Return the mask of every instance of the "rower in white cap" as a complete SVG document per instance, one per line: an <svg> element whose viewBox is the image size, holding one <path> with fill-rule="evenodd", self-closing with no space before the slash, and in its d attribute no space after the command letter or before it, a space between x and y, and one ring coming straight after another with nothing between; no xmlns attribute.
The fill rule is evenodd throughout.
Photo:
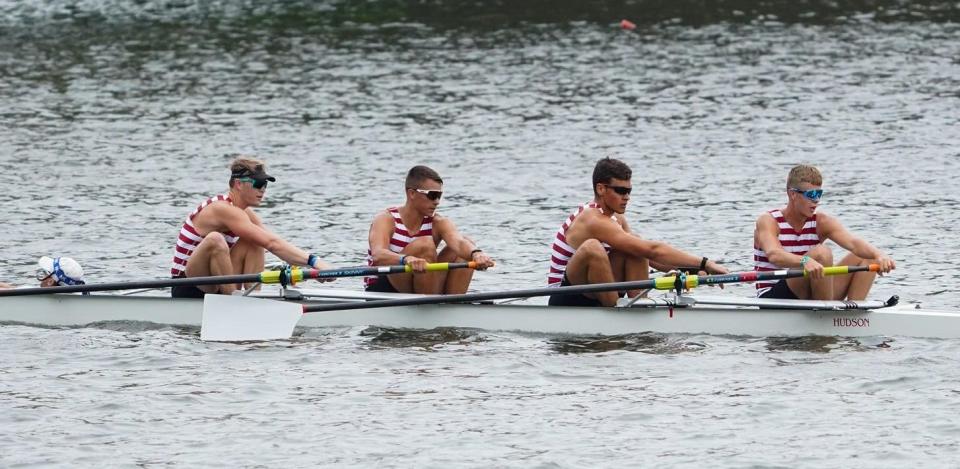
<svg viewBox="0 0 960 469"><path fill-rule="evenodd" d="M43 256L38 260L37 267L36 278L40 283L40 287L50 287L74 285L85 285L83 269L77 261L68 257L53 257ZM4 283L0 283L0 288L15 288L14 286Z"/></svg>
<svg viewBox="0 0 960 469"><path fill-rule="evenodd" d="M46 256L42 256L38 262L37 278L41 283L41 287L76 285L86 284L83 278L84 273L82 268L76 260L68 257L59 257L53 258Z"/></svg>

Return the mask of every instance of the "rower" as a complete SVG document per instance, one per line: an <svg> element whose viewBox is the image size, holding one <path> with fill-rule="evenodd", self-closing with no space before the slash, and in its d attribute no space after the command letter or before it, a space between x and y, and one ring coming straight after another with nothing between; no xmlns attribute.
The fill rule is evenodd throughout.
<svg viewBox="0 0 960 469"><path fill-rule="evenodd" d="M756 282L757 294L762 298L836 300L865 300L877 274L869 271L826 278L823 273L824 266L834 266L832 250L823 243L830 239L849 252L837 265L860 265L879 264L881 274L895 269L894 261L869 243L847 231L838 219L817 209L823 193L821 172L815 166L799 165L792 168L788 174L786 187L787 205L781 209L773 209L760 215L756 222L754 234L754 251L755 271L766 271L799 267L808 272L808 276L780 280L776 282Z"/></svg>
<svg viewBox="0 0 960 469"><path fill-rule="evenodd" d="M289 264L308 266L318 269L327 269L331 266L316 256L298 248L265 228L260 218L252 209L261 204L268 182L276 182L275 178L265 173L265 163L251 157L239 156L230 163L229 191L224 194L213 196L204 201L188 215L179 232L171 268L172 278L215 276L257 273L264 270L265 251L269 251ZM171 296L201 298L207 293L230 294L239 288L236 284L199 286L177 286L172 288Z"/></svg>
<svg viewBox="0 0 960 469"><path fill-rule="evenodd" d="M611 158L604 158L596 163L592 176L594 199L578 207L559 228L551 248L551 260L547 286L565 286L641 280L648 279L650 266L662 271L668 271L681 266L699 266L697 270L713 274L726 274L727 269L706 257L695 256L679 250L664 242L643 239L631 230L624 214L632 191L632 170L624 162ZM553 294L548 303L555 306L614 306L618 298L618 292L599 292L580 294ZM629 296L641 295L642 291L628 291Z"/></svg>
<svg viewBox="0 0 960 469"><path fill-rule="evenodd" d="M495 265L494 261L470 239L460 234L452 220L437 213L443 192L443 180L436 171L426 166L416 166L409 170L405 180L405 202L402 206L388 208L375 216L369 231L368 265L409 265L415 274L398 274L365 278L366 291L430 294L461 294L466 292L472 279L473 269L462 269L446 272L435 272L425 273L427 264L437 262L476 262L476 269L484 270ZM447 245L437 252L441 242Z"/></svg>
<svg viewBox="0 0 960 469"><path fill-rule="evenodd" d="M44 256L39 259L37 264L36 279L40 282L39 286L44 288L60 286L81 285L85 285L83 269L77 261L68 257L53 257ZM5 289L18 287L5 283L0 283L0 288ZM28 286L18 288L31 288Z"/></svg>

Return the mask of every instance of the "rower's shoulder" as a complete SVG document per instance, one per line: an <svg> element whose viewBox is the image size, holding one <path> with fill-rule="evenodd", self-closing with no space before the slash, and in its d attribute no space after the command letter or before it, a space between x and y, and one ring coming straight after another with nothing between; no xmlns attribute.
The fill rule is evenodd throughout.
<svg viewBox="0 0 960 469"><path fill-rule="evenodd" d="M252 222L257 225L262 226L262 220L258 214L251 207L247 207L247 208L243 210L247 215Z"/></svg>
<svg viewBox="0 0 960 469"><path fill-rule="evenodd" d="M371 226L384 225L393 226L395 222L394 218L389 209L383 209L376 212L371 222Z"/></svg>
<svg viewBox="0 0 960 469"><path fill-rule="evenodd" d="M374 220L385 218L392 220L393 219L393 215L391 214L390 209L381 209L376 212L374 216Z"/></svg>
<svg viewBox="0 0 960 469"><path fill-rule="evenodd" d="M772 210L765 210L757 216L756 222L758 226L762 223L776 223L776 219Z"/></svg>
<svg viewBox="0 0 960 469"><path fill-rule="evenodd" d="M582 211L576 216L576 219L587 220L595 219L602 216L600 209L593 207L584 207Z"/></svg>
<svg viewBox="0 0 960 469"><path fill-rule="evenodd" d="M836 220L836 216L829 214L830 213L818 209L815 214L816 219L818 222L824 220Z"/></svg>
<svg viewBox="0 0 960 469"><path fill-rule="evenodd" d="M599 209L593 208L588 208L575 218L573 225L579 225L587 228L616 225L623 229L626 223L626 220L621 213L613 217L605 216Z"/></svg>
<svg viewBox="0 0 960 469"><path fill-rule="evenodd" d="M818 210L817 209L816 216L816 223L819 228L831 228L837 226L840 222L838 218L828 213Z"/></svg>
<svg viewBox="0 0 960 469"><path fill-rule="evenodd" d="M779 223L770 211L765 211L759 215L755 223L754 234L755 239L760 233L774 233L779 231Z"/></svg>
<svg viewBox="0 0 960 469"><path fill-rule="evenodd" d="M247 213L245 210L235 206L228 200L214 199L199 212L198 216L203 217L213 217L217 218L231 214Z"/></svg>
<svg viewBox="0 0 960 469"><path fill-rule="evenodd" d="M432 217L432 221L431 221L433 229L439 232L444 232L449 229L454 228L454 230L456 226L452 219L443 215L439 213L435 213Z"/></svg>

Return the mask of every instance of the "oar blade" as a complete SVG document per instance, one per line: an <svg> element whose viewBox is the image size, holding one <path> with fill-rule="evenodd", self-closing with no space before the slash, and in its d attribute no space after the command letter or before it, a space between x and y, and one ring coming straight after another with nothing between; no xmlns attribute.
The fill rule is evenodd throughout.
<svg viewBox="0 0 960 469"><path fill-rule="evenodd" d="M303 313L302 305L274 300L253 298L233 295L219 295L209 294L205 296L201 327L201 340L208 341L234 342L239 341L257 341L289 338Z"/></svg>

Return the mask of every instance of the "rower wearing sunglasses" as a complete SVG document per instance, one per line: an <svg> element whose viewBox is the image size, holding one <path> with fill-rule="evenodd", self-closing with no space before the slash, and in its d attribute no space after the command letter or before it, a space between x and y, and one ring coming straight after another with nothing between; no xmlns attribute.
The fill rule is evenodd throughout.
<svg viewBox="0 0 960 469"><path fill-rule="evenodd" d="M680 266L691 267L695 270L715 274L729 273L727 269L705 257L695 256L679 250L664 242L645 240L631 230L624 214L632 193L631 170L623 161L605 157L596 163L592 178L594 199L578 207L559 228L551 248L551 262L547 280L549 286L568 286L648 279L650 266L662 271L668 271ZM584 294L553 294L548 304L558 306L614 306L618 298L617 292L599 292ZM643 293L639 291L629 291L631 297Z"/></svg>
<svg viewBox="0 0 960 469"><path fill-rule="evenodd" d="M332 267L314 255L298 248L265 228L260 218L252 209L261 204L268 182L276 182L275 177L266 174L264 162L248 157L238 157L230 165L229 192L208 198L188 215L179 232L171 268L172 278L231 275L255 273L264 271L265 251L269 251L289 264L308 266L319 269L326 269ZM201 298L207 293L229 294L238 289L239 285L177 286L172 289L172 296Z"/></svg>
<svg viewBox="0 0 960 469"><path fill-rule="evenodd" d="M866 241L852 234L834 217L816 209L823 195L821 172L814 166L797 165L789 173L786 186L787 204L783 209L774 209L764 213L757 220L754 235L754 251L755 271L767 271L800 267L808 272L809 276L781 280L777 282L756 282L758 296L763 298L836 300L864 300L877 276L875 272L860 272L850 275L824 277L824 267L834 266L832 250L824 244L829 239L849 252L837 265L858 265L879 264L882 274L895 268L894 261Z"/></svg>
<svg viewBox="0 0 960 469"><path fill-rule="evenodd" d="M405 202L402 206L388 208L375 216L369 231L368 265L410 265L415 273L365 278L366 291L429 294L460 294L466 292L472 279L473 269L463 269L425 273L427 263L462 262L473 261L477 263L477 269L484 270L495 265L494 261L487 255L470 239L460 234L452 220L437 213L443 192L443 180L435 170L425 166L416 166L409 170L405 180ZM447 245L443 249L437 250L442 241Z"/></svg>

